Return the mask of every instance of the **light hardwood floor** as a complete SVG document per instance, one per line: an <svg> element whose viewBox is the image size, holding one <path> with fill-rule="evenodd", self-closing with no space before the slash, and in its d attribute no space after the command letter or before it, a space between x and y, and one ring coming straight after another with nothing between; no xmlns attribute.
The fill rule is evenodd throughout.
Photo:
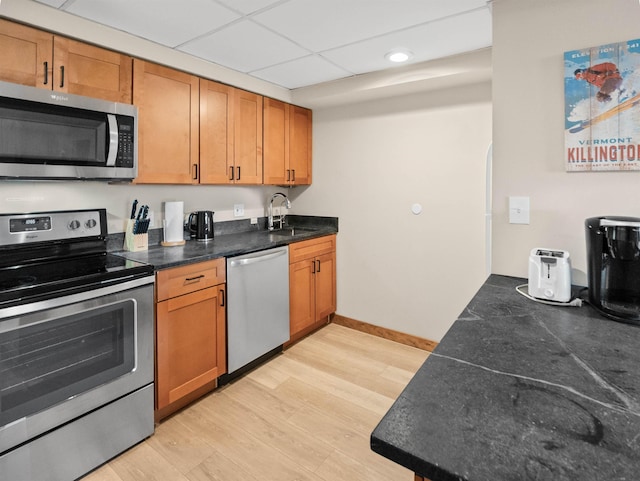
<svg viewBox="0 0 640 481"><path fill-rule="evenodd" d="M421 350L334 324L330 324L243 377L215 391L164 421L157 427L154 435L86 476L83 481L361 481L413 481L413 473L372 452L369 437L373 429L429 354Z"/></svg>

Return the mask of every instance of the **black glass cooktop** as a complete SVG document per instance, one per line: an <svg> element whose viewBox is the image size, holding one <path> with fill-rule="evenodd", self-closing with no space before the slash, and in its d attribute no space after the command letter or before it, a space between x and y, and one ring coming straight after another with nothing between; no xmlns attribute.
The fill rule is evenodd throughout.
<svg viewBox="0 0 640 481"><path fill-rule="evenodd" d="M66 258L54 259L42 259L35 262L25 262L21 264L0 267L0 308L56 297L74 292L89 290L107 284L152 274L153 267L145 264L125 259L121 257L103 252Z"/></svg>

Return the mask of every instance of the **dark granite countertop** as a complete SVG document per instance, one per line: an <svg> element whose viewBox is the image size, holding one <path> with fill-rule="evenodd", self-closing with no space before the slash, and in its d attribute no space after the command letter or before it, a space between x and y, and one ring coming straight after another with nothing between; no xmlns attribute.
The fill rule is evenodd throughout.
<svg viewBox="0 0 640 481"><path fill-rule="evenodd" d="M608 320L587 305L578 308L549 306L528 300L514 290L517 285L527 283L524 279L491 275L371 434L371 446L374 451L433 481L463 480L470 481L532 480L541 481L630 481L640 479L640 327Z"/></svg>
<svg viewBox="0 0 640 481"><path fill-rule="evenodd" d="M235 227L236 223L231 221L227 226L215 224L214 238L206 242L187 240L185 245L164 247L159 244L149 246L148 250L135 252L121 251L123 235L110 241L111 245L116 246L121 250L113 249L111 252L122 257L152 265L157 270L224 257L228 257L286 245L291 243L337 233L338 229L338 219L329 217L297 216L288 216L290 223L286 229L293 227L295 235L289 236L277 231L271 232L264 228L264 222L260 222L256 227L250 227L247 220L245 226Z"/></svg>

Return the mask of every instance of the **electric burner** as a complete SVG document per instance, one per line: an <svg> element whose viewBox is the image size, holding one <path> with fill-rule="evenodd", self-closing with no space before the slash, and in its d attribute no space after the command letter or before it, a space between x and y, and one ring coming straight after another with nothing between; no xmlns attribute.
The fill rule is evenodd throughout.
<svg viewBox="0 0 640 481"><path fill-rule="evenodd" d="M142 277L153 272L152 266L122 258L106 252L106 210L68 211L26 214L0 214L0 283L0 308L54 297L64 294L91 289L102 284L124 278Z"/></svg>

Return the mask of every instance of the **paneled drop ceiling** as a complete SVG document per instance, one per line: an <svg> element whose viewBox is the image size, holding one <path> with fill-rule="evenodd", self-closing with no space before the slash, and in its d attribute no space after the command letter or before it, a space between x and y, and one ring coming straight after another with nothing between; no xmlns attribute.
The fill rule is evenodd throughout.
<svg viewBox="0 0 640 481"><path fill-rule="evenodd" d="M395 49L405 49L413 55L404 65L416 63L480 49L492 45L490 0L35 0L65 12L105 25L289 89L294 89L394 67L384 56Z"/></svg>

